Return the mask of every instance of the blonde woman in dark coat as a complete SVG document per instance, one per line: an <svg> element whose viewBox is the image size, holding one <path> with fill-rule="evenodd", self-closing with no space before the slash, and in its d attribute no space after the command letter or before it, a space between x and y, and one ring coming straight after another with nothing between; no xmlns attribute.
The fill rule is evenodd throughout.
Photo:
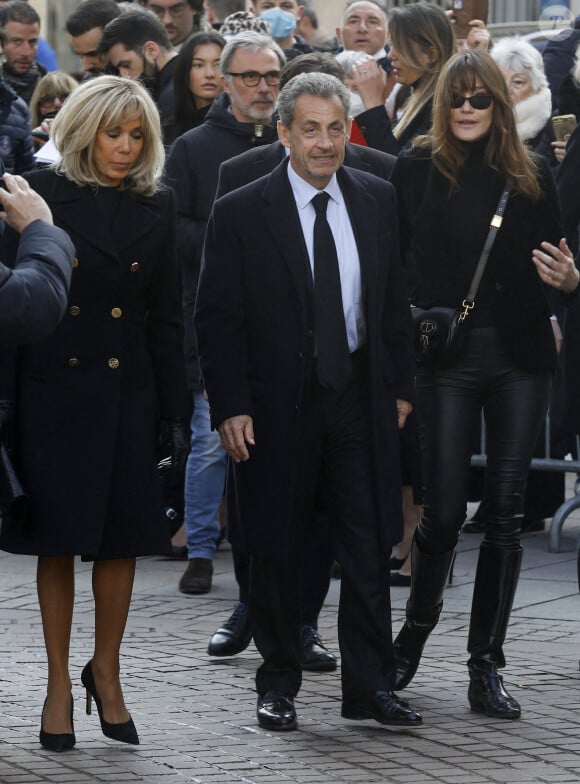
<svg viewBox="0 0 580 784"><path fill-rule="evenodd" d="M43 747L60 752L75 745L68 659L74 596L74 555L93 561L93 590L95 602L95 635L93 655L81 674L87 693L87 712L94 697L104 734L121 742L138 743L138 734L122 699L119 654L131 598L136 556L159 553L168 547L155 470L155 440L160 419L171 434L175 460L185 460L188 439L184 424L188 411L183 368L181 310L174 251L175 208L172 193L157 187L164 157L157 111L146 91L136 82L105 75L79 86L55 119L51 133L63 159L56 167L32 173L28 180L51 206L55 224L67 230L77 248L67 312L56 333L42 342L19 350L14 393L17 415L15 425L18 466L30 497L30 521L26 529L3 528L0 546L12 552L39 555L37 581L48 662L48 688L39 737Z"/></svg>

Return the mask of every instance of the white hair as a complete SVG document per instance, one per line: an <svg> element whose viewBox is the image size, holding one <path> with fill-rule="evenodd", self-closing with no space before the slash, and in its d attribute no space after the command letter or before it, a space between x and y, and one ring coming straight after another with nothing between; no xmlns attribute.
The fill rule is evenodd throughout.
<svg viewBox="0 0 580 784"><path fill-rule="evenodd" d="M503 38L495 42L490 54L499 66L515 72L526 72L530 79L533 90L536 93L548 87L548 82L545 74L543 60L539 51L531 44L519 37L515 36Z"/></svg>

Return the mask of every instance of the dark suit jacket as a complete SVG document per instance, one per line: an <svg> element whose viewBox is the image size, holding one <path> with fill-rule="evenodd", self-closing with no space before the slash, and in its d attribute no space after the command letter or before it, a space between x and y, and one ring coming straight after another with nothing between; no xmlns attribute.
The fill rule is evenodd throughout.
<svg viewBox="0 0 580 784"><path fill-rule="evenodd" d="M286 158L285 149L280 140L269 145L249 150L225 161L220 165L219 176L216 198L268 174ZM371 173L384 180L389 180L397 157L386 153L359 145L348 143L346 147L344 165L351 168Z"/></svg>
<svg viewBox="0 0 580 784"><path fill-rule="evenodd" d="M302 401L312 364L314 336L309 289L310 266L300 223L284 162L268 175L217 200L209 222L195 315L201 368L209 398L213 428L231 416L246 414L253 416L256 441L249 461L237 465L229 461L228 498L232 541L255 554L283 557L287 554L294 495L301 490L295 486L296 448ZM401 537L401 495L395 398L411 400L414 374L410 316L400 263L394 190L390 184L365 173L342 167L338 179L346 201L359 252L365 301L371 418L373 423L376 494L381 541L385 552Z"/></svg>

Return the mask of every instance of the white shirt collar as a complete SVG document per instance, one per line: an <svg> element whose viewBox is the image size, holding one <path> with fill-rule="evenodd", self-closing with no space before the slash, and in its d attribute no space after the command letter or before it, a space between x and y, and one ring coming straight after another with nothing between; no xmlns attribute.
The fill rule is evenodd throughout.
<svg viewBox="0 0 580 784"><path fill-rule="evenodd" d="M298 209L304 209L312 199L315 196L321 192L303 179L302 177L295 172L290 161L288 162L288 176ZM343 202L343 198L335 173L327 185L323 190L329 194L330 198L340 206Z"/></svg>

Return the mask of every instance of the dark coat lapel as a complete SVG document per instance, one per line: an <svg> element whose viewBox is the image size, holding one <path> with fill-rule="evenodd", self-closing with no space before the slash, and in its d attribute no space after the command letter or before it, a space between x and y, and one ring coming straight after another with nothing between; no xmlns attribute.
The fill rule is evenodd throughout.
<svg viewBox="0 0 580 784"><path fill-rule="evenodd" d="M54 177L52 193L48 199L52 208L58 215L59 223L65 230L69 229L74 235L81 236L100 251L115 258L126 247L133 246L144 235L154 230L159 218L159 211L155 209L154 200L137 195L126 193L120 203L120 211L116 218L121 229L117 234L122 239L116 243L107 227L103 225L96 229L97 220L95 214L98 210L93 190L89 187L78 187L64 177Z"/></svg>
<svg viewBox="0 0 580 784"><path fill-rule="evenodd" d="M312 278L308 256L296 205L287 174L288 160L283 160L266 179L262 195L264 203L263 211L265 228L269 231L278 251L289 269L300 298L304 300L308 289L312 289Z"/></svg>

